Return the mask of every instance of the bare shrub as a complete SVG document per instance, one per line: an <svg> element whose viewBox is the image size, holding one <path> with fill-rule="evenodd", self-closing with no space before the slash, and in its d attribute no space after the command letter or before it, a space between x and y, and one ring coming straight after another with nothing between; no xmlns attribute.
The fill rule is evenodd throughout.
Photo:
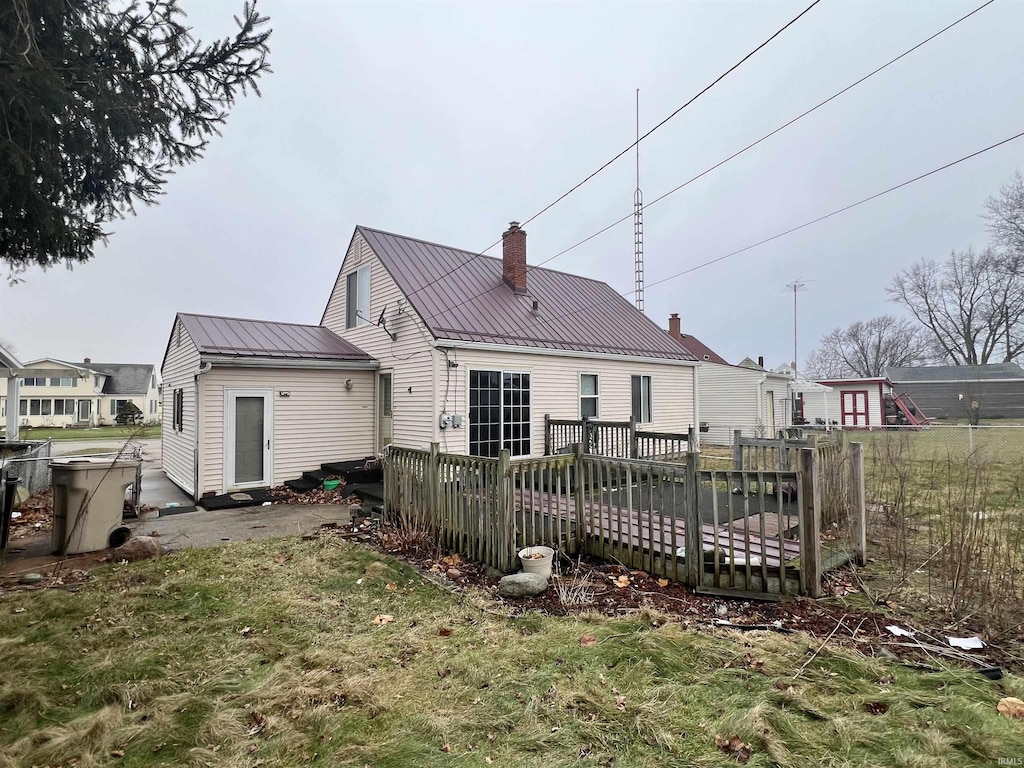
<svg viewBox="0 0 1024 768"><path fill-rule="evenodd" d="M590 579L592 572L582 570L581 560L577 559L570 575L564 574L556 561L555 577L552 581L554 589L561 605L568 611L588 606L594 603L595 591Z"/></svg>

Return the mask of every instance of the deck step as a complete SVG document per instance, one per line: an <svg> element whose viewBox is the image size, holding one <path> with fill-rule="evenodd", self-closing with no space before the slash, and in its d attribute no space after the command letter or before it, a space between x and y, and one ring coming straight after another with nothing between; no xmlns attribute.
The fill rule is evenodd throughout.
<svg viewBox="0 0 1024 768"><path fill-rule="evenodd" d="M383 479L383 472L381 468L365 469L366 460L356 460L358 461L330 462L321 465L321 470L326 473L345 478L347 484L370 484L381 483Z"/></svg>
<svg viewBox="0 0 1024 768"><path fill-rule="evenodd" d="M294 480L285 481L284 485L293 491L301 493L309 491L321 486L321 482L309 479L304 476L304 477Z"/></svg>

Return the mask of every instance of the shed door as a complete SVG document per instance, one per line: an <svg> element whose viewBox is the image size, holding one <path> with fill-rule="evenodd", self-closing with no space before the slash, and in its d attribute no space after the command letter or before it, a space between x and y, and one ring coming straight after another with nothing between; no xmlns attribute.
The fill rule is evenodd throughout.
<svg viewBox="0 0 1024 768"><path fill-rule="evenodd" d="M856 391L841 391L841 422L843 426L868 426L869 422L868 415L868 393L865 389Z"/></svg>
<svg viewBox="0 0 1024 768"><path fill-rule="evenodd" d="M270 485L272 476L272 392L259 390L226 390L225 479L226 488L260 487Z"/></svg>
<svg viewBox="0 0 1024 768"><path fill-rule="evenodd" d="M381 372L378 377L378 450L393 442L393 431L392 372Z"/></svg>

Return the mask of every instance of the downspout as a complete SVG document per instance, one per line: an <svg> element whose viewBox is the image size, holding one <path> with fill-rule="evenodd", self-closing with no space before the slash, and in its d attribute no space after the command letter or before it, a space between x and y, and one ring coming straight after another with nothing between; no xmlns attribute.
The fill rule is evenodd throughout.
<svg viewBox="0 0 1024 768"><path fill-rule="evenodd" d="M193 418L194 424L193 446L194 460L194 468L193 501L198 502L200 498L199 471L200 462L199 441L200 422L199 415L200 409L199 388L199 377L203 374L208 373L213 367L212 362L207 362L202 364L200 368L194 377L194 414Z"/></svg>

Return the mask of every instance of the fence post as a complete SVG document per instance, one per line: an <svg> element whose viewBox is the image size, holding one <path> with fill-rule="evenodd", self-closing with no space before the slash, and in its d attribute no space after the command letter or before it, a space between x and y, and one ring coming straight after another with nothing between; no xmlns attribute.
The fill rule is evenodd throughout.
<svg viewBox="0 0 1024 768"><path fill-rule="evenodd" d="M512 570L512 566L515 556L514 535L512 529L512 522L513 516L510 510L512 504L511 479L511 465L509 449L501 449L499 453L497 470L496 511L494 524L497 530L497 538L500 543L497 555L497 562L488 564L505 573Z"/></svg>
<svg viewBox="0 0 1024 768"><path fill-rule="evenodd" d="M684 491L684 514L686 583L694 589L701 586L701 580L703 569L703 549L702 544L703 534L700 516L699 501L700 490L697 481L697 466L700 456L695 452L688 452L686 457Z"/></svg>
<svg viewBox="0 0 1024 768"><path fill-rule="evenodd" d="M552 449L552 443L550 419L550 414L544 413L544 455L546 456L551 455Z"/></svg>
<svg viewBox="0 0 1024 768"><path fill-rule="evenodd" d="M630 450L630 458L637 459L639 453L637 431L637 422L636 417L631 415L629 426Z"/></svg>
<svg viewBox="0 0 1024 768"><path fill-rule="evenodd" d="M733 431L733 468L737 471L743 471L743 448L741 442L742 436L742 432L739 428Z"/></svg>
<svg viewBox="0 0 1024 768"><path fill-rule="evenodd" d="M593 452L594 447L591 442L591 433L589 421L589 417L583 416L581 420L582 424L581 429L582 433L581 438L582 438L583 452L588 454Z"/></svg>
<svg viewBox="0 0 1024 768"><path fill-rule="evenodd" d="M817 451L814 447L800 450L801 492L803 507L801 511L800 544L801 581L804 593L811 597L820 597L822 592L821 553L820 535L821 493Z"/></svg>
<svg viewBox="0 0 1024 768"><path fill-rule="evenodd" d="M851 442L849 446L850 450L850 485L853 526L854 547L857 563L863 566L866 562L866 502L863 443L859 442Z"/></svg>
<svg viewBox="0 0 1024 768"><path fill-rule="evenodd" d="M690 425L687 433L687 452L697 452L696 437L696 431L693 425Z"/></svg>
<svg viewBox="0 0 1024 768"><path fill-rule="evenodd" d="M582 447L578 442L574 447L574 478L575 482L574 495L576 533L575 534L575 552L585 552L585 542L587 533L585 527L586 521L584 505L585 501L585 478Z"/></svg>
<svg viewBox="0 0 1024 768"><path fill-rule="evenodd" d="M430 445L430 455L426 469L427 499L429 520L428 524L431 530L436 530L439 522L440 492L440 448L439 443L433 441Z"/></svg>

